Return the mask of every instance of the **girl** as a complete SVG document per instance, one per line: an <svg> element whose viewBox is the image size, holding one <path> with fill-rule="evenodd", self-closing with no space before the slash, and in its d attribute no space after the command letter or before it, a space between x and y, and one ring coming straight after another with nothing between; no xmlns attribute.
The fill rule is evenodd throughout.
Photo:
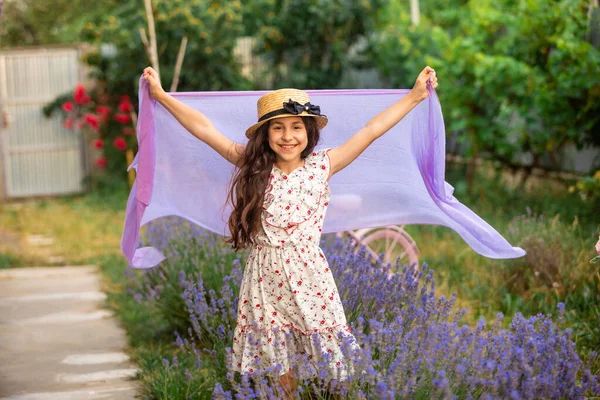
<svg viewBox="0 0 600 400"><path fill-rule="evenodd" d="M398 123L411 110L428 96L427 85L438 86L434 70L428 66L420 73L411 92L396 103L374 117L359 131L337 148L314 150L328 121L317 105L311 104L307 93L296 89L283 89L270 92L258 100L258 122L246 130L247 145L234 142L218 131L207 117L165 93L161 86L156 71L147 66L142 75L150 86L150 94L191 133L204 142L237 167L229 189L229 196L233 209L228 222L231 236L227 241L235 250L250 248L239 296L238 313L232 349L233 366L236 371L253 373L257 366L282 365L281 383L289 399L296 390L298 371L294 369L291 361L297 357L305 357L313 362L321 360L323 353L328 353L330 370L343 379L353 368L344 361L341 349L342 339L353 340L327 260L319 246L322 226L330 195L328 182L331 177L354 161L371 143ZM321 351L317 350L312 338L313 333L319 336Z"/></svg>

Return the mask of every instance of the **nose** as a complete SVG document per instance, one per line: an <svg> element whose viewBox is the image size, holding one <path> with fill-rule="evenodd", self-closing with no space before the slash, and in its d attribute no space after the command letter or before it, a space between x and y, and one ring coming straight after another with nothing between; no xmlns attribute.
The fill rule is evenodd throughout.
<svg viewBox="0 0 600 400"><path fill-rule="evenodd" d="M282 139L287 142L292 140L293 139L292 132L290 129L284 129L283 132Z"/></svg>

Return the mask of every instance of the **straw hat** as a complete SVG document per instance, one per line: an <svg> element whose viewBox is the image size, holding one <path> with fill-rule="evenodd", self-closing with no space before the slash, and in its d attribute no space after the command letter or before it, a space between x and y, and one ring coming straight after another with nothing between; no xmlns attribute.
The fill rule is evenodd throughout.
<svg viewBox="0 0 600 400"><path fill-rule="evenodd" d="M258 128L266 122L273 119L294 116L307 116L314 117L317 121L318 128L321 129L326 126L328 120L326 116L320 114L320 107L310 103L308 94L302 90L294 89L279 89L268 93L260 97L257 102L258 118L258 122L247 129L246 135L249 139Z"/></svg>

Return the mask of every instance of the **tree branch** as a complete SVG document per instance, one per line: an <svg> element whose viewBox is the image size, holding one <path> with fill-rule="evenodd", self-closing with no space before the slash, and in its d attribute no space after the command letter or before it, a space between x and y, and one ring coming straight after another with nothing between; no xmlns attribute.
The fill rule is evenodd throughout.
<svg viewBox="0 0 600 400"><path fill-rule="evenodd" d="M179 78L180 73L184 57L188 39L187 36L183 36L177 57L174 74L173 79L170 90L171 92L175 92L177 89Z"/></svg>
<svg viewBox="0 0 600 400"><path fill-rule="evenodd" d="M152 66L160 77L159 65L158 61L157 48L155 27L153 15L152 10L151 0L145 0L145 9L148 22L148 27L150 39L150 59Z"/></svg>

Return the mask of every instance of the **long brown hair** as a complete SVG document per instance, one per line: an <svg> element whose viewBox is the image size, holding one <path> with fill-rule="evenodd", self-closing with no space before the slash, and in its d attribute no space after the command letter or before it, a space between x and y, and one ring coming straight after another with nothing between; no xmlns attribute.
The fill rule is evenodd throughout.
<svg viewBox="0 0 600 400"><path fill-rule="evenodd" d="M275 153L270 147L268 142L270 121L258 128L254 135L249 140L241 159L241 163L234 173L228 192L228 201L232 206L233 210L229 218L228 225L232 236L224 242L231 243L231 247L235 250L247 248L252 244L262 228L261 223L262 207L269 177L275 160ZM320 138L320 132L314 117L302 117L307 133L307 146L301 154L302 160L312 153Z"/></svg>

